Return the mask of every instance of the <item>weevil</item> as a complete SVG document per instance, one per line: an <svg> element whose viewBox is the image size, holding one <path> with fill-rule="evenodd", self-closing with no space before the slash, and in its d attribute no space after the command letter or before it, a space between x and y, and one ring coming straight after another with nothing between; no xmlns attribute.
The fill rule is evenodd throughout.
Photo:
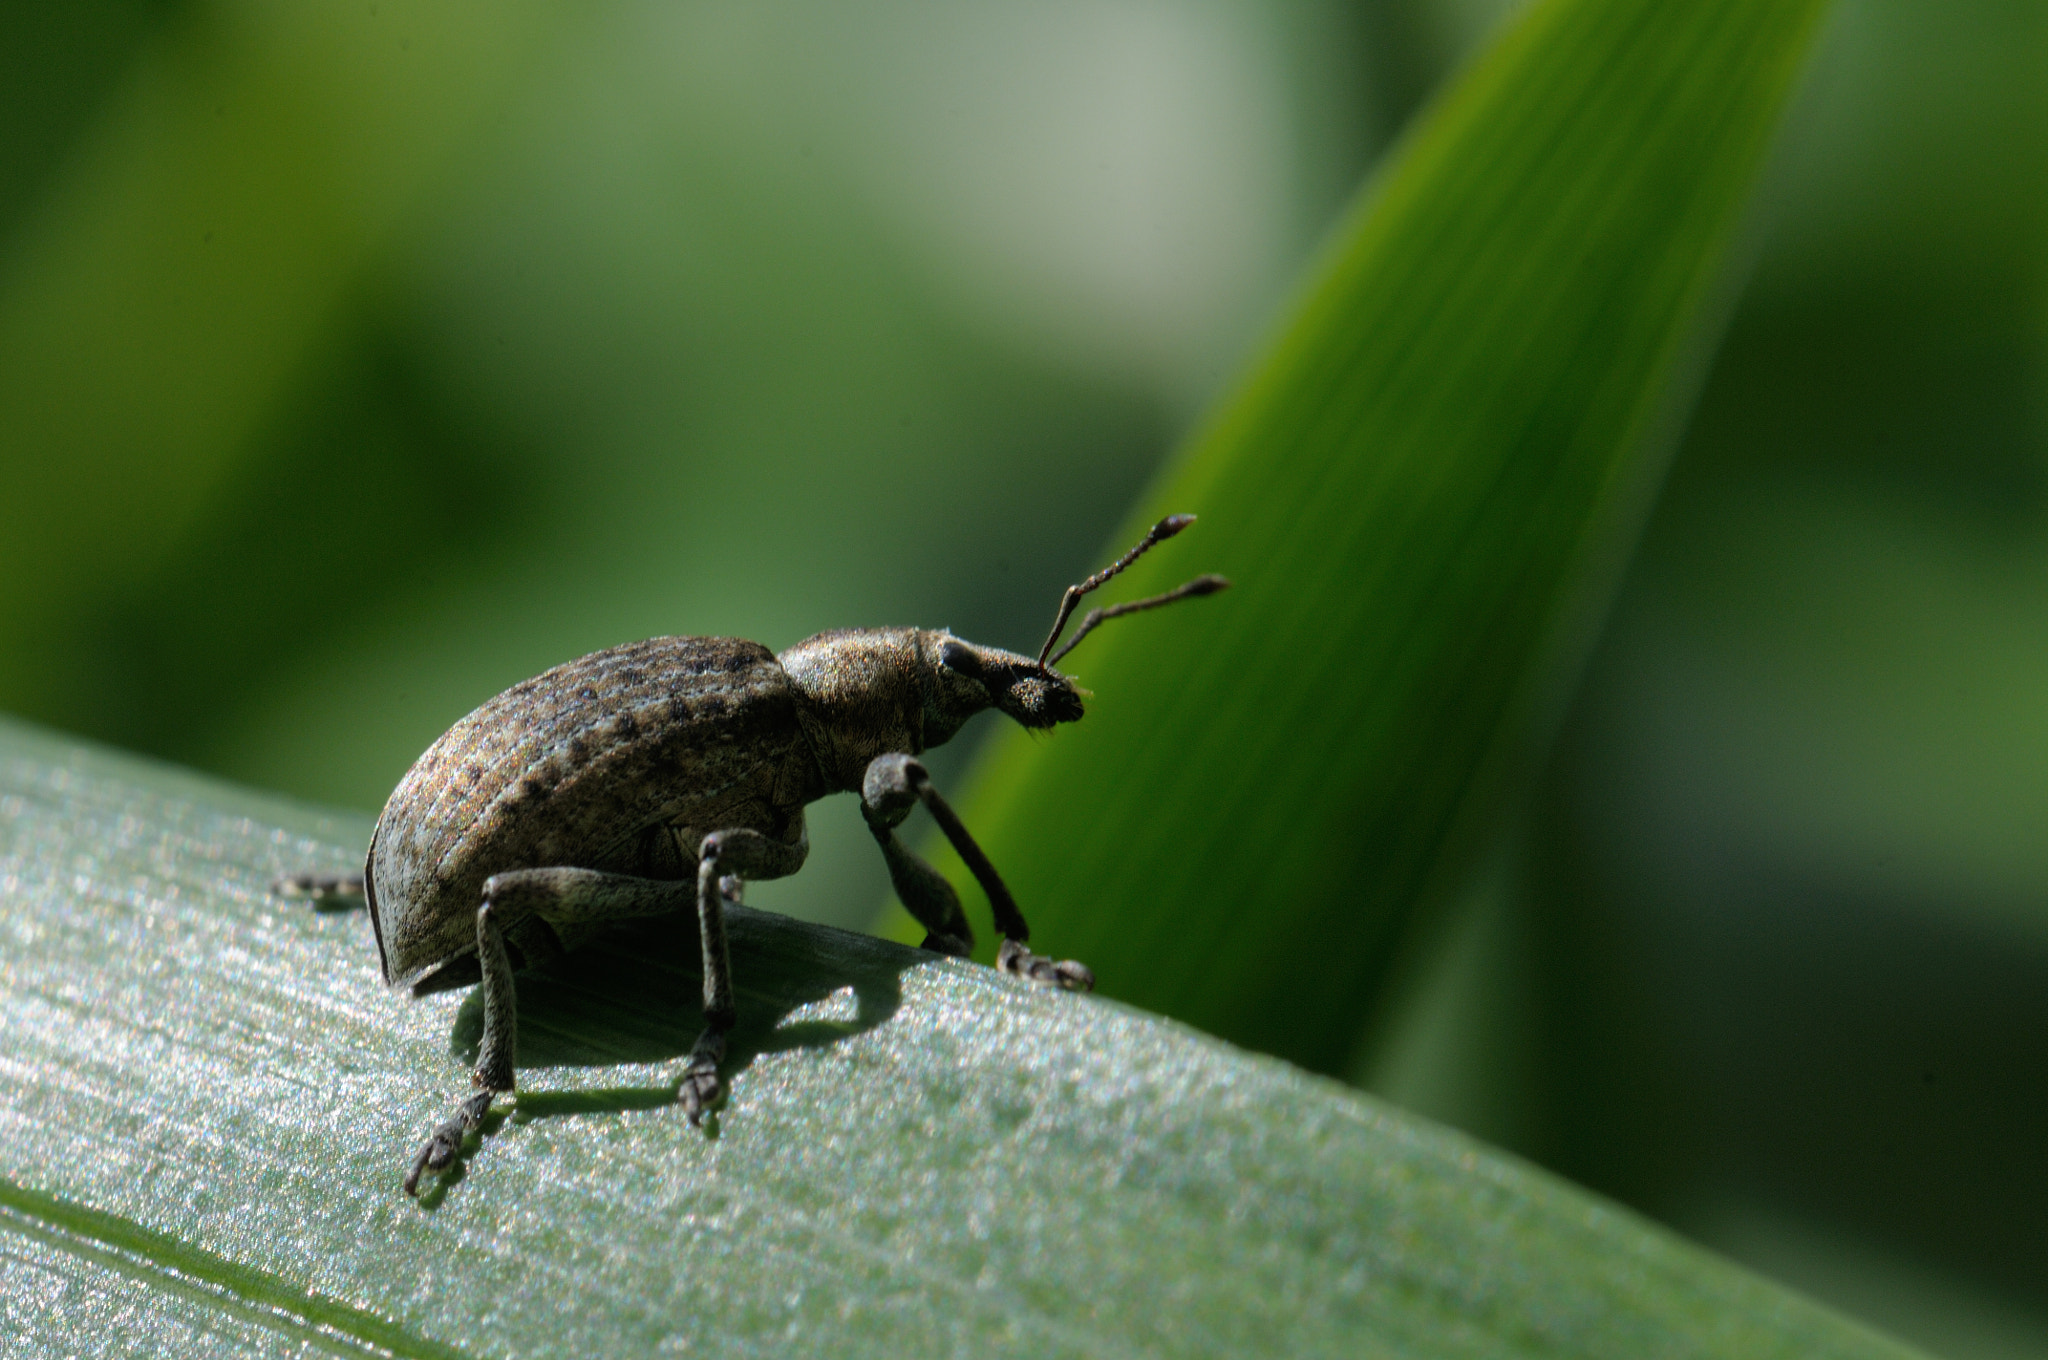
<svg viewBox="0 0 2048 1360"><path fill-rule="evenodd" d="M1050 634L1035 658L969 642L941 629L881 628L826 631L775 654L754 641L666 636L595 652L506 690L459 721L421 755L393 791L374 828L361 879L300 876L278 880L279 893L323 897L359 892L366 900L386 983L421 995L480 982L484 1020L471 1093L416 1152L402 1185L415 1196L423 1174L447 1170L499 1095L515 1090L516 970L549 963L605 922L695 911L702 949L703 1024L676 1090L692 1124L722 1096L719 1067L736 1013L724 924L724 903L739 901L744 882L793 875L807 858L806 805L831 793L855 792L899 899L925 929L924 949L965 957L975 937L952 885L900 841L895 830L922 802L990 899L1002 970L1062 988L1090 990L1095 980L1085 965L1032 953L1025 919L992 864L936 789L918 755L951 739L970 717L992 707L1032 730L1082 718L1082 691L1054 666L1102 621L1226 588L1224 578L1207 574L1164 594L1088 612L1062 649L1053 651L1078 602L1195 518L1178 514L1159 521L1131 551L1064 593Z"/></svg>

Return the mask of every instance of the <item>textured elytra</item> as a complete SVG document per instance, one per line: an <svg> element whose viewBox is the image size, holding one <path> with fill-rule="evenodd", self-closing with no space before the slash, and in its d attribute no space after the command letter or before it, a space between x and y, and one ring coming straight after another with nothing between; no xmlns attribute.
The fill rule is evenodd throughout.
<svg viewBox="0 0 2048 1360"><path fill-rule="evenodd" d="M425 752L403 778L380 816L365 870L386 981L407 984L438 963L473 950L483 883L493 874L517 868L569 865L672 879L694 871L697 839L710 830L745 827L795 843L803 835L802 805L824 790L797 716L798 696L774 655L758 643L728 638L664 637L596 652L514 686L464 717Z"/></svg>

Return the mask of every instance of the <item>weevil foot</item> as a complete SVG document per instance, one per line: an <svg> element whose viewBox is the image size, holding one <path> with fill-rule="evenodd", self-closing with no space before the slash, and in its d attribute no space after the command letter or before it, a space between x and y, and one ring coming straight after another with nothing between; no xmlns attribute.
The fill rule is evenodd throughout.
<svg viewBox="0 0 2048 1360"><path fill-rule="evenodd" d="M1057 960L1033 953L1019 940L1005 939L999 949L996 965L999 970L1024 977L1034 982L1057 986L1065 990L1092 991L1096 984L1092 970L1077 961Z"/></svg>
<svg viewBox="0 0 2048 1360"><path fill-rule="evenodd" d="M717 1068L726 1051L723 1032L708 1029L696 1042L689 1063L678 1084L678 1096L692 1125L699 1125L704 1113L716 1104L723 1094L723 1085Z"/></svg>
<svg viewBox="0 0 2048 1360"><path fill-rule="evenodd" d="M417 1154L403 1184L406 1194L417 1198L419 1182L425 1172L443 1172L454 1163L469 1132L479 1128L489 1110L494 1093L484 1089L465 1099L454 1116L437 1127Z"/></svg>
<svg viewBox="0 0 2048 1360"><path fill-rule="evenodd" d="M317 904L340 900L361 899L364 895L364 880L362 874L320 874L302 873L280 876L271 882L269 890L273 896L290 899L308 900Z"/></svg>

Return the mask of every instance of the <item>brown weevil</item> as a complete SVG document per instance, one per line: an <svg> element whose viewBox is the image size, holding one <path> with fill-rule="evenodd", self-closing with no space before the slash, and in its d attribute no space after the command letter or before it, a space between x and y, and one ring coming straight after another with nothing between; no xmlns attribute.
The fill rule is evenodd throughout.
<svg viewBox="0 0 2048 1360"><path fill-rule="evenodd" d="M1064 594L1051 632L1036 659L963 640L942 629L882 628L820 632L777 655L753 641L669 636L599 651L510 688L463 718L421 755L392 793L375 826L361 880L304 876L279 880L277 891L306 897L359 893L366 899L386 982L418 995L481 982L484 1024L472 1081L476 1089L418 1150L403 1185L415 1195L422 1174L447 1169L498 1093L514 1090L517 969L550 962L603 922L694 911L701 930L704 1026L676 1089L692 1123L722 1094L718 1068L735 1015L723 904L739 900L742 882L794 874L808 855L805 805L831 793L856 792L901 901L927 930L923 948L964 957L974 938L952 885L900 842L894 830L922 801L988 896L1002 944L997 967L1036 981L1085 991L1095 982L1087 967L1030 952L1026 922L996 871L916 759L989 707L1034 730L1081 718L1081 691L1053 666L1102 620L1225 588L1224 578L1206 575L1163 595L1089 612L1061 652L1052 652L1077 602L1194 519L1181 514L1159 521L1133 550Z"/></svg>

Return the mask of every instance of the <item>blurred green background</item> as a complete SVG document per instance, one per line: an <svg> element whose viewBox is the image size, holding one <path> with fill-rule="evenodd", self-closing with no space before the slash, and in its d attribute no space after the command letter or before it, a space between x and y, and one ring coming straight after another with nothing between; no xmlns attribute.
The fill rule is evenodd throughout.
<svg viewBox="0 0 2048 1360"><path fill-rule="evenodd" d="M1302 0L1264 5L1134 0L992 8L931 4L284 5L83 1L0 12L0 710L309 799L372 810L428 741L497 689L588 649L663 632L740 633L779 648L822 627L917 622L1023 650L1259 336L1309 253L1392 136L1510 7L1487 0ZM2048 676L2048 6L2016 0L1842 0L1763 189L1750 274L1642 545L1540 780L1389 1002L1391 1022L1355 1078L1641 1208L1791 1284L1954 1357L2048 1354ZM887 882L850 805L823 805L805 873L752 891L753 903L855 926L872 920ZM962 778L973 731L939 761L942 781ZM1199 530L1174 549L1200 571Z"/></svg>

